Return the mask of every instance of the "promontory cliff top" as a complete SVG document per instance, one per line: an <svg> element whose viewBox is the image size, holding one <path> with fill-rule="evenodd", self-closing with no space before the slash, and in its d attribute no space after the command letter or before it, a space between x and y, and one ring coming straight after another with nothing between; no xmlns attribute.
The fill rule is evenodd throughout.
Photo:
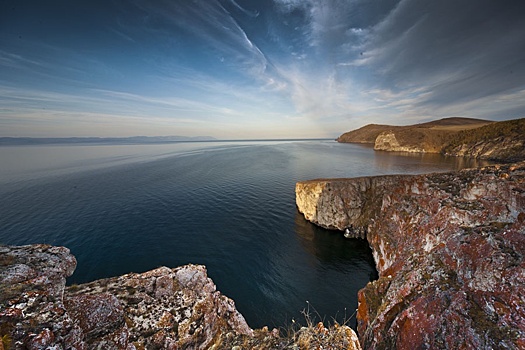
<svg viewBox="0 0 525 350"><path fill-rule="evenodd" d="M507 162L513 162L525 159L525 118L498 122L478 119L464 118L446 118L430 122L406 126L395 126L370 124L358 129L343 134L337 138L337 142L373 144L375 150L384 151L416 152L425 153L440 153L453 156L463 156Z"/></svg>
<svg viewBox="0 0 525 350"><path fill-rule="evenodd" d="M368 239L380 278L359 291L358 322L358 333L362 349L525 349L525 162L514 164L498 165L456 172L422 175L398 175L340 179L323 179L297 182L296 187L296 203L299 210L311 222L330 229L347 230L347 235Z"/></svg>
<svg viewBox="0 0 525 350"><path fill-rule="evenodd" d="M67 248L47 245L0 246L0 350L17 349L39 350L43 349L70 350L102 349L107 350L182 349L317 349L322 348L361 350L355 331L347 326L335 324L328 328L321 322L307 324L303 327L290 327L286 335L276 329L270 331L265 327L261 329L251 329L236 308L233 301L219 292L203 265L187 265L175 268L162 267L143 273L132 273L79 285L65 286L66 278L72 274L76 267L76 259Z"/></svg>

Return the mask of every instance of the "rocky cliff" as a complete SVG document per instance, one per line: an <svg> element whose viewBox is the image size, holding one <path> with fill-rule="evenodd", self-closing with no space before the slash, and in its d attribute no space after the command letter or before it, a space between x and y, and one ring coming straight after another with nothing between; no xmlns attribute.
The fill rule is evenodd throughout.
<svg viewBox="0 0 525 350"><path fill-rule="evenodd" d="M443 174L369 177L365 178L305 181L296 184L296 200L298 208L308 220L327 228L348 229L358 237L366 237L372 249L380 279L369 284L359 292L358 325L359 338L364 349L421 349L426 348L525 349L525 162Z"/></svg>
<svg viewBox="0 0 525 350"><path fill-rule="evenodd" d="M402 126L384 125L370 124L358 129L343 134L337 138L337 142L350 143L366 143L373 144L375 150L406 152L416 152L439 153L444 146L447 145L454 135L463 130L468 130L477 128L494 123L490 121L468 118L445 118L439 120L418 124Z"/></svg>
<svg viewBox="0 0 525 350"><path fill-rule="evenodd" d="M338 142L361 143L369 143L374 145L374 149L380 151L410 152L417 153L441 153L446 155L467 157L507 162L515 162L525 160L525 119L520 119L498 122L494 122L465 118L447 118L427 123L405 126L369 125L342 135L337 139Z"/></svg>
<svg viewBox="0 0 525 350"><path fill-rule="evenodd" d="M67 248L44 245L16 246L0 246L0 349L123 349L127 350L156 349L310 349L325 348L359 350L360 346L354 331L343 325L324 326L321 322L300 328L290 328L291 333L281 337L278 330L268 331L268 329L252 330L235 307L234 302L220 293L201 265L188 265L172 269L163 267L143 273L133 273L80 285L65 287L66 278L72 274L76 266L76 260Z"/></svg>
<svg viewBox="0 0 525 350"><path fill-rule="evenodd" d="M444 155L461 156L465 156L483 159L490 159L500 161L515 162L525 160L525 118L496 123L472 130L464 130L456 134L441 151Z"/></svg>

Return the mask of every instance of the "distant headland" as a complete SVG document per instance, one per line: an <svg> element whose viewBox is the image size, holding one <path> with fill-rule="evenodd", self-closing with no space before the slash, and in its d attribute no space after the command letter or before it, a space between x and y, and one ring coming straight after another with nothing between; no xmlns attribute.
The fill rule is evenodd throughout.
<svg viewBox="0 0 525 350"><path fill-rule="evenodd" d="M454 156L463 156L507 162L513 162L525 159L525 118L496 122L487 120L467 118L447 118L425 123L405 126L397 126L370 124L363 127L343 134L337 138L337 142L349 143L373 144L376 151L390 151L424 153L438 153Z"/></svg>

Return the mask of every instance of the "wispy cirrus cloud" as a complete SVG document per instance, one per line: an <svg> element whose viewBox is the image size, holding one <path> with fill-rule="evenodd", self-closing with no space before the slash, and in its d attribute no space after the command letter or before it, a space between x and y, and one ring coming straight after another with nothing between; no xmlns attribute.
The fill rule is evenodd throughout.
<svg viewBox="0 0 525 350"><path fill-rule="evenodd" d="M103 5L94 3L91 10L74 4L29 2L21 3L15 8L0 4L0 22L5 30L0 31L0 121L3 127L37 119L40 112L51 125L54 118L75 128L75 121L94 119L94 125L113 125L111 119L122 122L121 131L139 125L162 125L158 133L191 124L207 128L198 133L232 135L231 130L242 136L254 129L254 137L272 137L283 130L295 135L311 136L322 129L320 136L334 136L343 131L371 122L401 124L405 121L461 115L493 119L522 116L524 112L525 68L525 3L521 0L492 1L412 0L279 0L267 1L213 0L176 1L116 0ZM43 21L29 21L37 17Z"/></svg>
<svg viewBox="0 0 525 350"><path fill-rule="evenodd" d="M264 69L267 64L267 60L262 52L251 40L234 18L219 1L212 1L199 0L190 2L179 2L161 1L154 4L147 1L140 1L135 4L148 13L148 15L163 19L163 22L157 22L148 17L145 25L149 26L151 30L157 30L169 36L175 34L170 28L176 27L183 37L197 39L203 50L203 56L213 52L217 56L217 60L232 60L231 65L240 65L245 69L260 71ZM255 16L251 12L244 9L236 2L231 2L246 15Z"/></svg>
<svg viewBox="0 0 525 350"><path fill-rule="evenodd" d="M509 1L504 4L486 0L475 2L401 0L379 5L371 2L330 0L321 2L309 1L275 0L283 11L303 11L307 13L308 39L311 46L316 48L318 56L324 58L324 67L328 72L330 67L344 76L342 87L353 92L352 86L361 90L371 109L380 108L396 111L392 118L410 113L438 117L453 115L476 116L482 114L494 118L514 111L518 117L523 114L522 101L515 100L497 110L489 101L498 101L504 96L522 90L525 85L525 22L523 18L525 3L519 0ZM380 97L367 91L391 91L390 96ZM348 101L352 100L351 95L347 95Z"/></svg>
<svg viewBox="0 0 525 350"><path fill-rule="evenodd" d="M437 113L447 113L469 115L480 112L487 107L487 101L494 100L523 88L525 84L525 23L522 15L525 10L525 4L520 1L509 1L504 5L491 1L483 1L464 3L445 1L423 1L403 0L379 23L373 27L363 47L365 58L358 63L364 67L377 71L376 81L379 86L400 91L416 88L427 90L412 107L422 109L433 110ZM494 117L498 116L498 111L491 108Z"/></svg>

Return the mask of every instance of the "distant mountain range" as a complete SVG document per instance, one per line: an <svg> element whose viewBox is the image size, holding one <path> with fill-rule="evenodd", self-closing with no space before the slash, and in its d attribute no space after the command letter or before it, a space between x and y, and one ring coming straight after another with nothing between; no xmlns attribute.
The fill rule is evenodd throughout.
<svg viewBox="0 0 525 350"><path fill-rule="evenodd" d="M147 144L158 143L181 142L215 141L215 137L207 136L186 137L184 136L157 136L153 137L147 136L136 136L132 137L113 138L93 137L79 137L57 138L41 138L19 137L0 137L0 145L30 145L53 144Z"/></svg>
<svg viewBox="0 0 525 350"><path fill-rule="evenodd" d="M375 150L388 151L427 153L439 153L456 156L462 156L503 161L512 161L525 160L525 118L498 122L479 119L465 118L446 118L426 123L404 126L397 126L370 124L358 129L345 133L338 138L338 142L373 144Z"/></svg>

